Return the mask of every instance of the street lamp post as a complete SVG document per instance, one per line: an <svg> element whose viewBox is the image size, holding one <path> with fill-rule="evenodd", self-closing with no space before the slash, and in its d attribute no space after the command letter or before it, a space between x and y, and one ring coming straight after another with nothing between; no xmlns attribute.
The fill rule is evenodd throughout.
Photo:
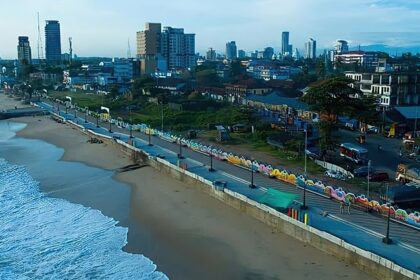
<svg viewBox="0 0 420 280"><path fill-rule="evenodd" d="M111 119L110 112L109 108L102 106L101 105L101 110L105 110L108 114L109 128L109 132L112 133L111 124Z"/></svg>
<svg viewBox="0 0 420 280"><path fill-rule="evenodd" d="M151 142L151 129L149 125L148 134L148 143L149 141L148 145L150 146L154 146L153 145Z"/></svg>
<svg viewBox="0 0 420 280"><path fill-rule="evenodd" d="M164 117L163 106L163 102L160 104L162 105L161 108L161 130L163 133L164 129Z"/></svg>
<svg viewBox="0 0 420 280"><path fill-rule="evenodd" d="M211 149L209 154L210 160L210 166L209 171L211 172L215 171L213 168L213 154Z"/></svg>
<svg viewBox="0 0 420 280"><path fill-rule="evenodd" d="M86 107L85 110L85 123L89 122L87 121L88 111L88 107Z"/></svg>
<svg viewBox="0 0 420 280"><path fill-rule="evenodd" d="M304 176L306 180L307 172L307 156L306 152L307 148L307 129L304 130L305 135L305 139L304 156ZM305 181L303 192L303 205L301 205L301 209L304 210L308 209L307 205L306 204L306 183Z"/></svg>
<svg viewBox="0 0 420 280"><path fill-rule="evenodd" d="M97 110L96 119L96 127L99 128L99 114Z"/></svg>
<svg viewBox="0 0 420 280"><path fill-rule="evenodd" d="M250 167L251 175L251 184L248 186L251 188L256 188L256 185L254 183L254 168L253 161L251 158L251 169Z"/></svg>
<svg viewBox="0 0 420 280"><path fill-rule="evenodd" d="M179 138L179 150L178 157L179 159L183 159L182 152L182 141L180 136Z"/></svg>
<svg viewBox="0 0 420 280"><path fill-rule="evenodd" d="M129 114L130 124L129 128L130 134L130 138L133 138L132 131L132 124L131 109L131 105L129 108Z"/></svg>
<svg viewBox="0 0 420 280"><path fill-rule="evenodd" d="M389 188L389 184L387 184L386 194L386 198L388 206L387 226L386 235L383 239L382 238L383 243L387 244L391 244L392 242L392 240L389 236L390 224L390 222L391 204L389 203L388 194Z"/></svg>

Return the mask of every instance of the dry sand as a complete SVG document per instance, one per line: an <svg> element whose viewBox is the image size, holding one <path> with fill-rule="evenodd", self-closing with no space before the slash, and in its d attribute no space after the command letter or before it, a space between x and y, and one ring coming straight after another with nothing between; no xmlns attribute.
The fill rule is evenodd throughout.
<svg viewBox="0 0 420 280"><path fill-rule="evenodd" d="M115 178L132 186L129 213L126 213L128 224L128 243L124 249L129 252L143 254L151 259L158 265L158 269L174 279L371 279L365 273L290 237L280 233L274 233L271 228L252 218L204 194L189 186L165 176L150 167L146 168L119 174ZM130 164L130 159L123 155L114 147L103 144L89 144L87 136L66 125L56 123L47 117L16 119L29 125L18 135L23 137L41 139L65 149L65 153L62 160L79 161L91 165L111 170ZM105 206L113 203L115 197L103 197Z"/></svg>
<svg viewBox="0 0 420 280"><path fill-rule="evenodd" d="M0 111L4 110L15 109L15 107L19 108L23 108L30 107L30 105L23 104L20 100L15 100L17 99L8 96L3 93L5 92L0 92Z"/></svg>

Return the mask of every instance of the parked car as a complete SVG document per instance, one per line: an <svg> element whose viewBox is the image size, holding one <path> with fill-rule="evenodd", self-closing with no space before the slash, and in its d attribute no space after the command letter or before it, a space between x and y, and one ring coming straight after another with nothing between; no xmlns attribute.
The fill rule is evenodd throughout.
<svg viewBox="0 0 420 280"><path fill-rule="evenodd" d="M353 174L356 177L364 177L368 176L368 173L375 173L375 168L371 166L369 172L368 171L368 166L364 166L354 169Z"/></svg>
<svg viewBox="0 0 420 280"><path fill-rule="evenodd" d="M369 175L369 180L373 182L378 182L389 181L389 176L387 172L378 171Z"/></svg>
<svg viewBox="0 0 420 280"><path fill-rule="evenodd" d="M345 174L339 171L330 170L326 170L324 174L329 177L341 180L346 180L347 178Z"/></svg>

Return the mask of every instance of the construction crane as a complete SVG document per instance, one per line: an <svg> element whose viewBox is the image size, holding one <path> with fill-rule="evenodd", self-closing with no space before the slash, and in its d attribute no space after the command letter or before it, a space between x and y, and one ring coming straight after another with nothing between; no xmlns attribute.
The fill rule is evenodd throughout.
<svg viewBox="0 0 420 280"><path fill-rule="evenodd" d="M70 37L68 38L69 42L69 53L70 57L69 60L69 64L71 64L73 56L72 41L72 37Z"/></svg>

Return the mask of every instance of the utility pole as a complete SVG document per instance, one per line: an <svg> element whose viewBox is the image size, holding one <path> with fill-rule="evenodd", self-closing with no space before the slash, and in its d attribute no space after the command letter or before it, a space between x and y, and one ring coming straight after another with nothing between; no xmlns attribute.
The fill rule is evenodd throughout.
<svg viewBox="0 0 420 280"><path fill-rule="evenodd" d="M367 197L369 200L370 196L370 174L371 164L371 160L369 160L368 163L368 169L367 184Z"/></svg>
<svg viewBox="0 0 420 280"><path fill-rule="evenodd" d="M305 139L304 156L304 175L306 181L307 172L307 156L306 152L307 148L307 130L306 127L304 131L305 135ZM303 199L303 204L300 208L303 210L309 209L308 208L306 204L306 182L305 182L304 186Z"/></svg>

